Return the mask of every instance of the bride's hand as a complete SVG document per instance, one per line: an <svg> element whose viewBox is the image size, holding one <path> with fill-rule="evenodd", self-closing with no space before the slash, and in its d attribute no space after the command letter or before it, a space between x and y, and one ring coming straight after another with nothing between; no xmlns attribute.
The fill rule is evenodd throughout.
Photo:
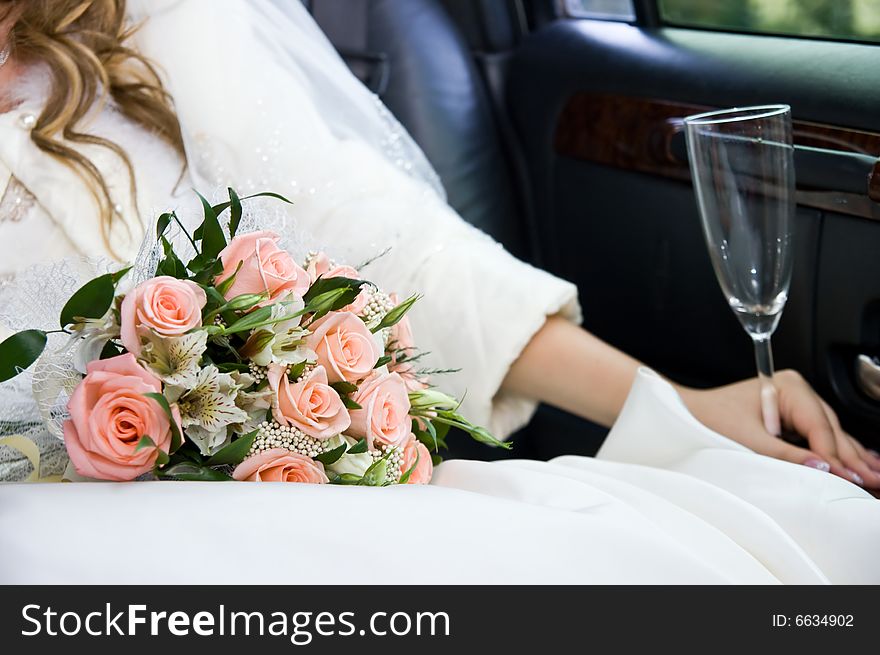
<svg viewBox="0 0 880 655"><path fill-rule="evenodd" d="M866 449L842 429L835 413L796 371L787 370L776 373L775 379L784 429L795 432L807 440L810 449L798 447L766 432L761 417L759 382L754 379L708 390L680 389L684 402L698 419L712 429L759 453L831 472L868 488L880 489L880 456Z"/></svg>

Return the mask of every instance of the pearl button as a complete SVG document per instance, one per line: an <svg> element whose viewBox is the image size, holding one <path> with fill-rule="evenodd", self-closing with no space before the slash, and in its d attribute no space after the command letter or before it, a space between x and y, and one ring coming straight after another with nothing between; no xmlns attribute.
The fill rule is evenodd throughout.
<svg viewBox="0 0 880 655"><path fill-rule="evenodd" d="M33 114L28 113L20 115L20 123L23 128L29 130L33 129L37 121L37 117Z"/></svg>
<svg viewBox="0 0 880 655"><path fill-rule="evenodd" d="M113 206L113 208L114 212L118 215L122 215L123 211L123 206L118 203Z"/></svg>

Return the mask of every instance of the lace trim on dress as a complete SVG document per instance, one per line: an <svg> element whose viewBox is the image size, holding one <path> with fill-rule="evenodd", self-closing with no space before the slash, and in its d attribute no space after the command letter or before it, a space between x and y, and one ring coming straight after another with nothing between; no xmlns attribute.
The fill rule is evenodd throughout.
<svg viewBox="0 0 880 655"><path fill-rule="evenodd" d="M25 218L36 202L35 198L19 180L13 176L11 177L0 202L0 224L7 222L20 222Z"/></svg>

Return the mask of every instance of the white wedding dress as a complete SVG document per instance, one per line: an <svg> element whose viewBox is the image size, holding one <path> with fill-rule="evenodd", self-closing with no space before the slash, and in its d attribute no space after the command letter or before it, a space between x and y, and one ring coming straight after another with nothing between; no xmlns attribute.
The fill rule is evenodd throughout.
<svg viewBox="0 0 880 655"><path fill-rule="evenodd" d="M0 583L491 583L880 583L880 504L863 490L829 474L759 456L697 423L668 384L646 369L640 372L622 413L597 458L565 457L551 461L447 462L436 468L432 485L382 489L282 484L153 483L0 484ZM374 98L355 82L296 0L147 0L132 3L134 17L148 17L137 46L164 69L187 140L187 182L174 189L179 168L170 152L110 110L95 118L92 129L117 140L133 157L138 179L138 202L126 196L124 174L108 152L89 151L118 194L119 227L112 237L115 249L134 257L143 228L135 207L147 216L176 205L186 215L190 185L211 192L229 183L244 191L273 190L293 198L284 234L292 248L320 246L354 264L392 247L364 272L386 288L425 294L412 316L417 341L444 367L463 366L463 372L444 379L444 386L467 399L462 411L504 436L528 420L535 403L497 392L505 372L549 314L579 318L575 287L518 261L450 211L423 156ZM10 184L0 210L0 250L7 275L57 256L96 256L105 252L92 200L74 174L29 144L26 115L39 113L39 92L32 90L14 112L0 117L0 172ZM23 238L54 243L51 252L23 251L14 244ZM27 198L15 221L2 219L16 197ZM17 330L14 312L0 307L0 318ZM241 565L214 570L234 552ZM174 566L181 552L190 564Z"/></svg>

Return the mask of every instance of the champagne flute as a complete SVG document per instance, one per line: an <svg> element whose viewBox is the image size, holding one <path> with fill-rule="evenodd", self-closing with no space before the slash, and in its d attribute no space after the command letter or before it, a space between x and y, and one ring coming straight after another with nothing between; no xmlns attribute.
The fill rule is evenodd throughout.
<svg viewBox="0 0 880 655"><path fill-rule="evenodd" d="M684 120L691 172L702 224L713 266L722 290L736 316L753 341L761 391L761 406L765 428L770 434L781 435L781 426L776 388L773 383L774 373L771 340L787 298L792 270L792 237L795 185L790 107L786 105L767 105L707 112L688 117Z"/></svg>

